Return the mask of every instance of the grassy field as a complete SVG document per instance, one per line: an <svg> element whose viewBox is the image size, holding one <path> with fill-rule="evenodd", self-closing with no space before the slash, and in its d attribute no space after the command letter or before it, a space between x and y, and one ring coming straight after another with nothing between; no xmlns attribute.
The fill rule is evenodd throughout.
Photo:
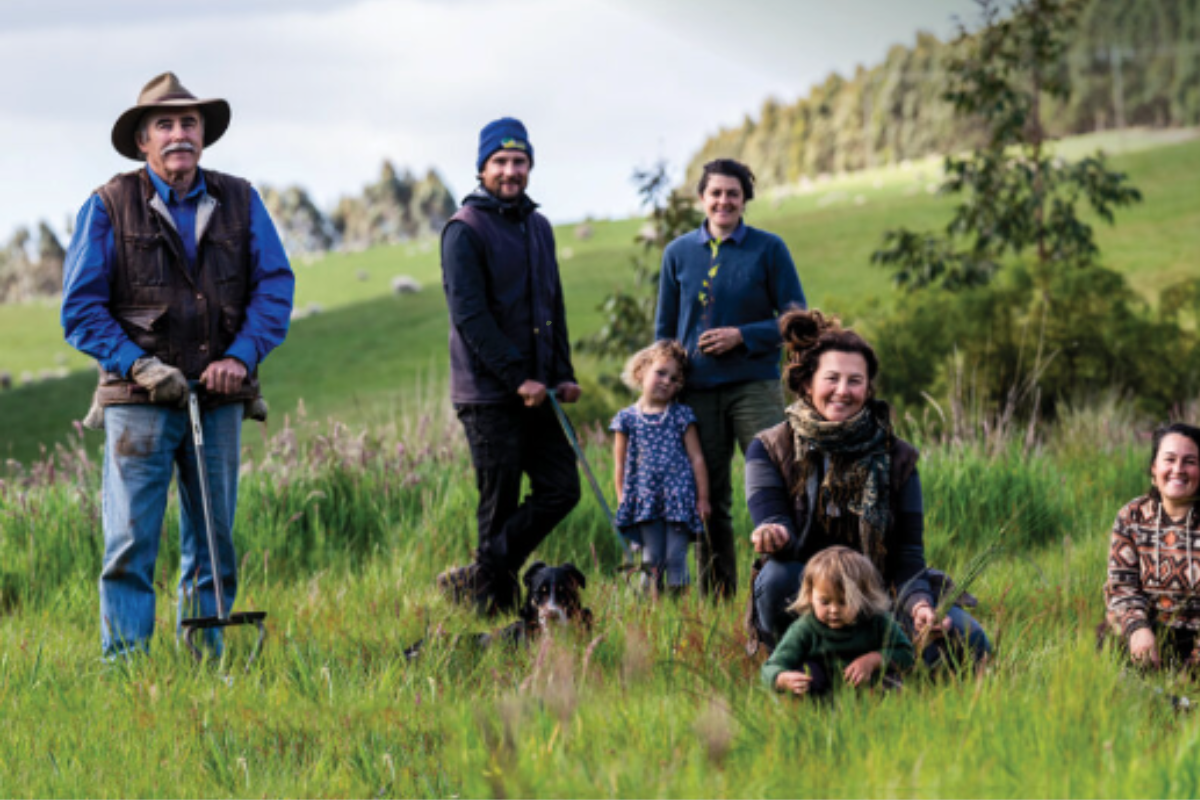
<svg viewBox="0 0 1200 800"><path fill-rule="evenodd" d="M923 442L929 560L953 573L999 537L1005 549L972 590L982 598L978 614L998 648L987 674L939 681L914 673L900 694L840 691L828 706L791 701L759 688L756 661L745 657L740 623L749 555L742 548L742 591L734 605L709 606L693 594L676 604L639 597L614 573L619 557L595 502L586 498L536 556L583 566L596 625L589 633L548 638L532 649L475 651L452 636L485 627L432 591L435 572L466 557L472 539L473 483L454 420L440 403L417 406L398 429L365 439L308 419L276 434L244 478L238 522L242 583L238 607L269 611L270 635L262 661L245 675L234 661L248 642L231 634L227 664L198 666L171 644L177 541L164 534L157 633L150 656L117 667L100 662L95 578L98 573L97 472L84 453L0 485L0 696L6 723L0 727L0 796L158 796L831 797L835 796L996 797L1194 797L1200 790L1200 726L1194 716L1174 714L1161 692L1194 691L1167 674L1138 678L1093 645L1109 525L1119 505L1144 489L1144 442L1134 442L1133 423L1112 408L1068 415L1049 440L1027 454L1011 442L989 457L982 445ZM440 626L444 631L413 664L403 659L402 648ZM596 439L589 455L602 475L611 470L607 447ZM737 527L749 530L739 492ZM176 530L173 504L166 531Z"/></svg>
<svg viewBox="0 0 1200 800"><path fill-rule="evenodd" d="M332 416L354 426L393 424L427 385L440 384L445 373L447 324L435 242L426 242L297 262L297 309L319 308L321 312L296 322L287 343L262 366L264 382L275 412L292 412L302 399L313 416ZM931 195L940 167L935 158L920 163L844 176L791 192L766 195L750 204L749 222L783 235L794 255L810 304L867 320L878 304L896 302L884 272L869 265L869 257L887 227L933 228L945 222L947 200ZM1114 153L1113 165L1128 172L1145 196L1145 203L1119 214L1117 227L1100 226L1098 237L1106 263L1129 275L1136 288L1152 301L1167 284L1200 273L1200 196L1193 177L1200 172L1200 141L1179 131L1108 134L1068 140L1060 146L1071 156L1101 148ZM51 303L0 306L0 369L15 376L65 368L77 370L66 380L49 380L0 394L0 457L27 461L39 455L39 445L65 441L72 433L71 420L83 417L94 378L86 359L62 342L57 307ZM575 226L562 226L557 230L571 332L575 337L595 330L601 322L596 306L605 295L626 283L638 221L592 223L593 236L584 242L575 237ZM396 297L389 293L395 275L410 275L426 287L420 294ZM601 367L583 360L578 372L590 381Z"/></svg>
<svg viewBox="0 0 1200 800"><path fill-rule="evenodd" d="M158 630L150 656L117 666L100 661L96 583L100 562L98 434L79 439L68 421L82 410L94 376L88 370L0 395L1 430L24 465L7 465L0 488L0 796L157 796L918 797L1193 797L1200 794L1200 722L1172 710L1166 694L1200 694L1178 675L1135 675L1113 654L1095 650L1109 527L1119 506L1145 489L1145 425L1115 398L1065 413L1029 450L967 424L965 442L931 441L911 418L901 432L922 446L929 561L954 575L993 543L1004 548L973 589L998 654L987 673L940 680L913 673L901 694L844 691L822 706L780 698L757 685L758 662L744 656L741 623L750 555L740 546L742 586L735 604L712 606L693 594L676 603L640 597L618 576L619 553L596 502L588 495L535 556L549 562L572 561L584 569L596 624L590 632L545 639L532 649L476 651L453 637L488 627L434 592L434 574L466 559L473 542L474 484L459 429L445 401L445 312L433 248L417 244L297 264L301 309L320 304L262 370L277 412L269 428L251 424L237 525L242 580L237 608L267 610L270 634L262 661L246 674L237 663L249 640L232 633L227 663L197 666L173 645L177 504L171 500L159 564ZM936 225L941 201L928 195L929 164L848 178L794 196L756 201L752 222L784 233L814 303L870 313L869 295L889 296L881 276L864 263L884 225ZM1120 158L1148 199L1101 236L1108 260L1151 289L1191 270L1200 252L1194 173L1200 165L1200 141L1126 152ZM559 229L573 332L579 335L597 327L596 301L623 280L636 222L600 222L587 242ZM30 370L62 353L52 306L0 307L0 329L17 326ZM606 486L612 460L602 434L589 434L589 457ZM401 273L427 285L420 295L392 296L389 282ZM405 662L403 648L440 628L419 661ZM54 461L36 459L40 440L61 443ZM737 488L735 526L745 534L750 523ZM591 380L599 366L583 361L579 370Z"/></svg>

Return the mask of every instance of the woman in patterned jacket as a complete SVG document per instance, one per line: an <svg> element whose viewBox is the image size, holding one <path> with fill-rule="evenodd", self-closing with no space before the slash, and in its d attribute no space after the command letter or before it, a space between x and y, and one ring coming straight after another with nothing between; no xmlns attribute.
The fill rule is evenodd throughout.
<svg viewBox="0 0 1200 800"><path fill-rule="evenodd" d="M1158 667L1163 663L1200 666L1197 638L1200 622L1200 520L1195 512L1200 480L1200 428L1177 422L1159 429L1154 433L1150 463L1151 488L1148 494L1131 501L1118 513L1112 532L1106 589L1107 623L1120 633L1134 661Z"/></svg>

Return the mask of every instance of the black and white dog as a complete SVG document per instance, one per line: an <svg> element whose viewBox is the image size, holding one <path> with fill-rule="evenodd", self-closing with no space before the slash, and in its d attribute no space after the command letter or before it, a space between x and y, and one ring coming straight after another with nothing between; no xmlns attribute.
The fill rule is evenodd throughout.
<svg viewBox="0 0 1200 800"><path fill-rule="evenodd" d="M586 587L586 578L576 566L569 562L553 568L540 561L529 566L524 575L525 599L519 611L519 619L507 626L495 631L477 634L473 638L478 647L487 647L498 642L516 645L529 643L552 627L576 625L590 631L593 617L591 610L583 606L581 591ZM422 639L405 650L406 659L411 660L419 655L426 641Z"/></svg>

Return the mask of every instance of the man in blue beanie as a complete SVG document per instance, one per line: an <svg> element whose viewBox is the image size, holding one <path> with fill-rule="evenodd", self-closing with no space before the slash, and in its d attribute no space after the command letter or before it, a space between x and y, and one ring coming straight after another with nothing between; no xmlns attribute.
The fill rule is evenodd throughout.
<svg viewBox="0 0 1200 800"><path fill-rule="evenodd" d="M580 489L574 454L545 399L552 387L561 402L575 402L581 395L573 371L553 229L525 192L534 155L524 124L513 118L502 118L485 125L480 134L477 165L479 184L444 228L441 243L443 282L450 313L451 398L469 443L478 489L478 545L473 563L439 574L437 585L456 602L467 602L486 615L514 610L519 604L518 572L532 552L579 501ZM530 494L520 502L522 474L529 476Z"/></svg>

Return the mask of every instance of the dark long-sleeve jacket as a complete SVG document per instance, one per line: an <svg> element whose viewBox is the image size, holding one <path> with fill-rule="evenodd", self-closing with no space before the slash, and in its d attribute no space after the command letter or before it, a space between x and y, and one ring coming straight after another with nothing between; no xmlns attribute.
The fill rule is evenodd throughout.
<svg viewBox="0 0 1200 800"><path fill-rule="evenodd" d="M551 226L526 196L513 203L504 203L480 188L466 198L462 207L443 230L441 250L444 288L450 313L451 401L462 404L494 404L514 401L518 387L529 378L551 386L574 381L562 289Z"/></svg>
<svg viewBox="0 0 1200 800"><path fill-rule="evenodd" d="M755 526L767 523L780 524L788 530L789 538L785 546L770 557L777 560L806 562L823 549L836 544L818 524L812 508L813 500L804 493L793 494L794 439L790 423L784 422L759 434L747 450L745 479L748 508ZM884 543L886 553L883 577L908 611L922 599L933 604L933 595L927 578L923 539L924 515L920 481L916 466L919 454L910 444L898 438L893 441L891 482L892 524L885 534Z"/></svg>

